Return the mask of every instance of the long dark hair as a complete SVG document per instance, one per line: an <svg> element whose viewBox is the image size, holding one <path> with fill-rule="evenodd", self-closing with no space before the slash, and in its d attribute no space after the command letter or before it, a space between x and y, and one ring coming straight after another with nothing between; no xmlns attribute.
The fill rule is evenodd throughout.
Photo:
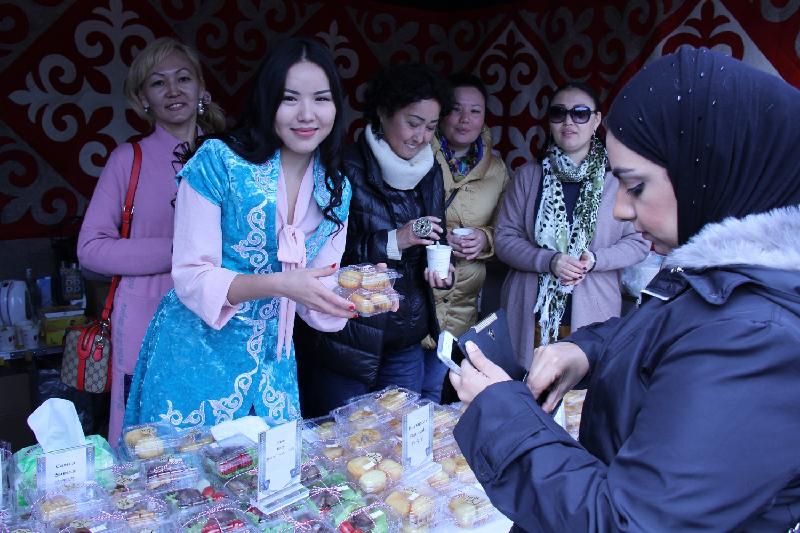
<svg viewBox="0 0 800 533"><path fill-rule="evenodd" d="M288 70L298 62L308 61L320 67L325 73L330 84L332 99L336 109L336 116L330 133L319 146L321 162L325 170L325 185L331 195L330 202L323 209L323 216L341 228L343 224L333 210L341 205L345 178L342 166L342 151L345 132L343 101L343 93L339 74L329 51L321 43L306 37L292 37L278 44L262 64L256 74L254 84L241 115L235 125L224 133L207 137L220 139L233 151L251 163L260 164L270 159L282 145L281 139L277 136L274 126L275 115L283 97Z"/></svg>

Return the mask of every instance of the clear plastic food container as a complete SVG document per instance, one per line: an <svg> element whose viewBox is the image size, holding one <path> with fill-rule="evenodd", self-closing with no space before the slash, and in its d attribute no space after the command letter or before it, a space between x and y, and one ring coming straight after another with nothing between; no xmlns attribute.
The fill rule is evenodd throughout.
<svg viewBox="0 0 800 533"><path fill-rule="evenodd" d="M108 508L108 499L104 490L97 483L86 483L84 484L65 486L58 489L46 491L39 491L29 494L28 501L32 501L32 517L48 526L60 529L67 526L70 522L80 516L90 516L104 508Z"/></svg>
<svg viewBox="0 0 800 533"><path fill-rule="evenodd" d="M364 503L359 505L354 502L348 502L335 508L332 513L333 523L339 533L393 533L399 531L400 524L398 520L379 499L366 497Z"/></svg>
<svg viewBox="0 0 800 533"><path fill-rule="evenodd" d="M428 530L433 528L440 522L442 502L439 495L424 486L401 486L387 492L383 499L383 503L401 520L404 529L415 531Z"/></svg>
<svg viewBox="0 0 800 533"><path fill-rule="evenodd" d="M378 452L372 452L362 455L354 455L346 462L346 472L352 483L365 493L370 494L382 493L401 479L404 474L404 469L399 462L389 457L389 454L382 450Z"/></svg>
<svg viewBox="0 0 800 533"><path fill-rule="evenodd" d="M177 439L175 447L178 453L189 452L195 452L205 446L216 441L208 427L198 427L189 429L177 431Z"/></svg>
<svg viewBox="0 0 800 533"><path fill-rule="evenodd" d="M177 440L177 433L171 424L153 423L131 426L124 428L122 436L127 457L132 460L148 460L168 454L174 451L174 447Z"/></svg>
<svg viewBox="0 0 800 533"><path fill-rule="evenodd" d="M143 462L141 466L141 475L147 490L162 492L195 486L199 478L200 470L196 457L190 454L177 454L170 456Z"/></svg>
<svg viewBox="0 0 800 533"><path fill-rule="evenodd" d="M113 497L111 507L115 513L121 515L132 530L139 531L149 524L163 522L167 520L169 513L169 509L164 501L144 491L130 491Z"/></svg>
<svg viewBox="0 0 800 533"><path fill-rule="evenodd" d="M223 504L208 508L195 514L183 516L178 519L176 530L183 533L256 533L250 526L250 521L245 512L232 505Z"/></svg>
<svg viewBox="0 0 800 533"><path fill-rule="evenodd" d="M249 470L257 465L257 449L246 440L234 437L205 446L200 453L207 470L222 479L227 479Z"/></svg>
<svg viewBox="0 0 800 533"><path fill-rule="evenodd" d="M379 268L374 265L366 263L352 265L340 268L336 274L338 287L345 290L352 290L363 289L374 292L386 290L392 288L396 279L402 277L402 274L393 269L385 268Z"/></svg>
<svg viewBox="0 0 800 533"><path fill-rule="evenodd" d="M447 497L448 502L445 508L447 515L454 525L460 528L466 529L473 528L484 525L500 517L499 513L492 505L485 493L479 490L472 488L465 488L465 489Z"/></svg>

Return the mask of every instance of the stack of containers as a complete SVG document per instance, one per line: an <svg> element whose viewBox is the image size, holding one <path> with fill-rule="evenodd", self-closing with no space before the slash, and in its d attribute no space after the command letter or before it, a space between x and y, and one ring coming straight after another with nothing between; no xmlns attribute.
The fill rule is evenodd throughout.
<svg viewBox="0 0 800 533"><path fill-rule="evenodd" d="M403 275L392 269L380 268L370 264L359 264L341 268L337 273L338 286L333 290L339 295L353 303L358 314L364 318L391 311L396 308L402 298L393 288L395 280Z"/></svg>
<svg viewBox="0 0 800 533"><path fill-rule="evenodd" d="M440 533L490 524L498 515L479 486L451 434L461 411L447 406L431 405L414 392L392 386L385 390L357 397L328 416L303 422L303 439L301 481L309 490L309 498L266 516L251 504L258 482L256 445L241 435L216 442L207 427L178 432L167 424L147 424L124 428L120 453L129 459L97 473L100 483L87 483L45 492L36 491L29 483L20 499L32 503L21 512L0 514L0 532L31 533L143 532L174 533L280 533L299 532L372 533ZM433 425L432 449L434 461L423 465L403 465L403 416L423 407L431 409ZM11 492L10 502L18 498Z"/></svg>

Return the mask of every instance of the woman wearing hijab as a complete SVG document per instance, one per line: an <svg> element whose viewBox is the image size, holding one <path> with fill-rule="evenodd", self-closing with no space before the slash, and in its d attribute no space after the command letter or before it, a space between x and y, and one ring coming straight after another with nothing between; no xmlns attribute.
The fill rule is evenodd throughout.
<svg viewBox="0 0 800 533"><path fill-rule="evenodd" d="M462 400L471 403L455 430L456 440L495 505L524 531L785 531L800 521L800 385L800 205L800 162L795 153L800 140L794 121L800 113L800 93L781 80L714 52L686 48L656 61L631 79L610 110L607 144L612 170L621 182L614 215L633 222L666 258L665 267L648 287L642 306L636 312L579 330L564 341L537 350L527 384L512 381L473 346L459 376L450 376ZM572 440L546 414L572 386L589 388L578 443Z"/></svg>

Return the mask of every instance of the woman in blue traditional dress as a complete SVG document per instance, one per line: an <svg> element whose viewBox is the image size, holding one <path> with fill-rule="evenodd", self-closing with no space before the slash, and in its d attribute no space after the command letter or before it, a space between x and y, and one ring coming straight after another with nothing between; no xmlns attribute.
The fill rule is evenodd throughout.
<svg viewBox="0 0 800 533"><path fill-rule="evenodd" d="M344 249L351 188L340 167L344 131L341 83L329 52L314 40L293 37L274 49L256 76L254 87L238 123L224 134L207 138L179 173L172 275L176 286L163 299L145 335L125 417L126 425L164 420L181 427L213 424L254 413L275 425L300 417L297 377L292 336L295 312L312 327L325 331L339 331L354 314L353 304L331 292L335 282L332 277Z"/></svg>

